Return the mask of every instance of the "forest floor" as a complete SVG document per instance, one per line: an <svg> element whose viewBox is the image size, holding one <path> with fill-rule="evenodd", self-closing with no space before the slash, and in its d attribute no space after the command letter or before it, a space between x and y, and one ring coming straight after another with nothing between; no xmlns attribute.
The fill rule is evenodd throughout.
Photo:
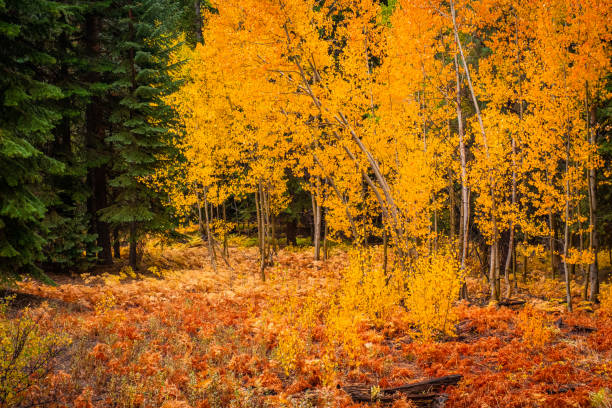
<svg viewBox="0 0 612 408"><path fill-rule="evenodd" d="M229 252L233 270L221 265L217 274L211 270L204 244L191 244L155 250L146 260L146 272L139 275L117 265L90 275L59 279L59 287L45 286L32 281L20 282L11 317L15 318L26 310L46 333L57 333L70 339L48 376L29 390L23 406L118 407L342 407L375 406L381 402L356 404L341 387L359 383L371 388L374 397L378 389L450 374L463 375L458 385L447 389L446 407L610 407L612 384L612 315L579 301L580 288L576 287L576 312L565 313L561 287L551 280L541 280L520 286L515 297L528 303L511 307L485 306L463 302L456 305L458 321L454 336L443 336L434 341L416 341L394 318L377 325L364 319L358 322L356 353L350 355L339 349L330 351L321 341L327 331L323 317L314 312L306 332L295 337L284 336L282 303L294 303L306 309L306 299L336 281L348 262L348 253L337 247L327 261L313 261L311 250L280 250L275 266L269 268L266 283L259 278L256 248L232 247ZM469 288L475 298L484 297L485 286L473 278ZM412 406L410 402L399 400L392 403L395 408Z"/></svg>

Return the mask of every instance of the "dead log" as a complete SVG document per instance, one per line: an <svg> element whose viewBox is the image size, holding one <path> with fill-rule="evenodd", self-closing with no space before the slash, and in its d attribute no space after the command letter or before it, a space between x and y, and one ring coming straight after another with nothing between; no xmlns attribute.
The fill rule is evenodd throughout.
<svg viewBox="0 0 612 408"><path fill-rule="evenodd" d="M591 333L597 331L597 329L593 327L584 326L578 325L572 325L570 331L571 333L582 334L586 334Z"/></svg>
<svg viewBox="0 0 612 408"><path fill-rule="evenodd" d="M383 388L377 391L373 386L363 385L348 385L341 388L348 393L355 402L377 402L389 403L401 398L405 398L412 401L417 407L430 408L434 408L443 407L448 397L441 392L447 387L455 385L462 379L462 375L450 375L395 387Z"/></svg>
<svg viewBox="0 0 612 408"><path fill-rule="evenodd" d="M444 388L448 386L455 385L462 379L462 375L448 375L411 384L404 385L396 387L392 387L383 389L384 392L389 393L403 392L410 393L421 393L440 392Z"/></svg>
<svg viewBox="0 0 612 408"><path fill-rule="evenodd" d="M558 388L554 389L549 389L545 391L547 394L552 395L564 393L572 391L574 391L582 386L582 387L586 385L587 384L565 384L567 385L558 386Z"/></svg>
<svg viewBox="0 0 612 408"><path fill-rule="evenodd" d="M597 331L597 329L593 327L584 326L580 325L568 325L564 322L562 318L560 318L554 322L554 325L560 329L562 329L569 328L569 332L571 333L578 334L588 334Z"/></svg>
<svg viewBox="0 0 612 408"><path fill-rule="evenodd" d="M518 306L523 305L527 302L525 300L507 299L503 300L498 303L498 306L504 306L508 307L513 306Z"/></svg>

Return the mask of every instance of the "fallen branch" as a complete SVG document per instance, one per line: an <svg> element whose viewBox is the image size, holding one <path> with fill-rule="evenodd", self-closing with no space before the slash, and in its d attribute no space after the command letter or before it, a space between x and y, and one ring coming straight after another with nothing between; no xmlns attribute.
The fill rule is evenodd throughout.
<svg viewBox="0 0 612 408"><path fill-rule="evenodd" d="M554 322L554 325L558 327L560 329L569 328L570 333L582 334L586 334L591 333L597 331L597 329L593 327L584 326L580 325L568 325L564 322L562 318L559 318L558 320Z"/></svg>
<svg viewBox="0 0 612 408"><path fill-rule="evenodd" d="M447 387L455 385L462 379L462 375L450 375L396 387L383 388L377 391L375 387L364 385L348 385L341 388L348 393L355 402L381 402L385 403L392 402L398 399L405 398L412 401L418 407L429 407L433 408L442 407L447 399L447 395L440 392Z"/></svg>
<svg viewBox="0 0 612 408"><path fill-rule="evenodd" d="M505 307L514 306L518 306L523 305L527 302L524 300L519 300L505 299L507 300L503 300L498 303L499 306L507 306Z"/></svg>

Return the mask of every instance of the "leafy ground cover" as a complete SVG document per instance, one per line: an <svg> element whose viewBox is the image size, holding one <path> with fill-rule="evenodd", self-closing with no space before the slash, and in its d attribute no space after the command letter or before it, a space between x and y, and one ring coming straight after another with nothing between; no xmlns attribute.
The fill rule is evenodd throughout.
<svg viewBox="0 0 612 408"><path fill-rule="evenodd" d="M217 275L210 270L205 247L184 245L158 251L148 262L148 271L137 274L126 268L75 278L54 288L31 281L20 282L15 307L4 310L3 327L4 341L11 336L10 324L26 317L38 327L32 338L41 338L41 347L51 343L61 352L47 356L53 369L40 375L24 393L13 396L13 405L43 404L48 406L93 407L354 407L367 405L353 402L341 387L352 383L372 386L374 401L376 389L449 374L464 375L457 387L448 388L447 407L609 407L612 384L612 312L607 295L601 307L585 306L571 314L565 313L562 304L550 299L562 298L563 286L552 280L532 282L519 288L518 296L527 304L510 307L453 302L448 327L429 336L407 316L406 307L384 302L394 294L368 282L368 274L375 277L376 265L367 265L367 272L354 281L350 265L362 261L337 248L328 261L313 262L310 252L282 250L265 283L258 278L257 248L231 248L231 269L221 266ZM483 283L468 278L470 292L476 299ZM393 407L411 406L409 401L397 400ZM22 308L27 299L38 299L30 308Z"/></svg>

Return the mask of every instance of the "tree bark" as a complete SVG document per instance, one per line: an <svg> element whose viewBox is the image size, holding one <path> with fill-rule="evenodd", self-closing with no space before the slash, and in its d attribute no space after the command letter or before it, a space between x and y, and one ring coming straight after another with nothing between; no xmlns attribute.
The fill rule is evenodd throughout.
<svg viewBox="0 0 612 408"><path fill-rule="evenodd" d="M194 0L194 7L195 19L194 24L195 22L194 28L196 40L197 44L203 44L202 24L201 9L201 4L200 0Z"/></svg>
<svg viewBox="0 0 612 408"><path fill-rule="evenodd" d="M589 298L590 302L597 302L599 291L599 271L597 257L598 249L597 224L596 215L597 206L596 183L596 171L592 162L590 164L588 174L589 222L589 249L595 256L594 260L589 266L590 287ZM596 137L596 133L592 128L591 124L595 123L596 117L596 112L595 105L589 106L589 99L588 82L586 88L587 112L587 128L589 140L592 149L595 150L597 145Z"/></svg>
<svg viewBox="0 0 612 408"><path fill-rule="evenodd" d="M357 229L348 205L344 196L343 196L334 182L331 176L325 176L328 183L333 189L336 195L344 205L346 215L350 225L354 240L357 239ZM314 161L324 173L326 172L315 153L313 153L313 157Z"/></svg>
<svg viewBox="0 0 612 408"><path fill-rule="evenodd" d="M203 240L205 237L205 230L203 222L202 211L202 207L200 199L199 193L196 193L197 202L198 220L198 230Z"/></svg>
<svg viewBox="0 0 612 408"><path fill-rule="evenodd" d="M486 132L483 122L481 113L472 82L470 73L460 39L456 19L456 13L453 0L451 0L450 5L451 15L455 40L462 62L468 86L481 132L487 160L490 161L490 155ZM498 232L496 216L496 211L495 190L494 181L491 175L489 175L489 188L491 196L492 205L493 237L493 243L495 256L491 261L499 262L498 237ZM499 268L491 264L491 273L495 272L496 280L490 283L496 287L491 287L492 295L494 292L498 294L495 299L499 301L499 280L497 279L499 275Z"/></svg>
<svg viewBox="0 0 612 408"><path fill-rule="evenodd" d="M453 248L455 247L456 231L455 221L456 217L455 212L455 194L451 170L449 167L448 173L449 183L448 187L449 201L449 225L450 229L449 233L450 237L449 236L450 240L453 244Z"/></svg>
<svg viewBox="0 0 612 408"><path fill-rule="evenodd" d="M286 244L289 245L297 246L297 220L293 218L287 220L286 225Z"/></svg>
<svg viewBox="0 0 612 408"><path fill-rule="evenodd" d="M229 258L228 236L228 234L227 225L224 226L223 247L223 255L225 258ZM223 206L223 220L226 225L227 223L226 205L224 201Z"/></svg>
<svg viewBox="0 0 612 408"><path fill-rule="evenodd" d="M468 227L470 210L469 205L469 198L467 182L467 158L464 137L463 118L461 106L461 85L457 55L455 54L454 58L456 78L456 110L458 125L459 151L461 172L461 191L460 232L461 244L460 261L461 269L465 270L468 249L469 229ZM461 299L467 299L467 285L463 283L460 295Z"/></svg>
<svg viewBox="0 0 612 408"><path fill-rule="evenodd" d="M550 232L549 239L549 247L551 267L551 273L553 278L557 277L556 276L557 268L557 260L555 250L556 244L555 246L556 236L556 228L552 211L551 208L548 215Z"/></svg>
<svg viewBox="0 0 612 408"><path fill-rule="evenodd" d="M508 251L504 269L504 276L506 288L506 297L510 298L512 294L512 289L509 278L509 271L514 251L514 241L515 229L514 220L511 219L509 224L509 234ZM518 132L520 136L522 129L523 111L522 84L520 58L520 50L518 40L518 18L515 14L516 27L515 32L516 60L518 72L519 98L519 117ZM517 176L516 171L517 165L516 161L517 147L516 139L512 133L511 135L512 163L512 177L511 200L512 210L515 211L517 202Z"/></svg>
<svg viewBox="0 0 612 408"><path fill-rule="evenodd" d="M273 258L271 238L271 219L270 200L270 196L269 187L266 183L262 190L262 204L264 220L264 245L264 252L266 261L268 265L273 265Z"/></svg>
<svg viewBox="0 0 612 408"><path fill-rule="evenodd" d="M567 259L569 254L569 227L570 205L569 165L570 155L570 137L567 133L566 161L565 159L565 173L566 177L565 184L565 207L564 240L564 262L563 260L566 291L567 308L569 312L573 311L572 305L570 281L570 271L567 263Z"/></svg>
<svg viewBox="0 0 612 408"><path fill-rule="evenodd" d="M383 272L385 276L388 276L388 233L383 223Z"/></svg>
<svg viewBox="0 0 612 408"><path fill-rule="evenodd" d="M264 232L265 224L264 212L263 191L261 181L258 184L258 189L255 195L256 209L257 216L258 222L258 238L260 257L260 274L262 281L266 280L265 270L266 264L266 253L265 230Z"/></svg>
<svg viewBox="0 0 612 408"><path fill-rule="evenodd" d="M329 250L328 243L329 245L328 236L329 230L328 226L327 217L327 208L324 208L322 220L323 229L323 260L327 260L329 256Z"/></svg>
<svg viewBox="0 0 612 408"><path fill-rule="evenodd" d="M514 221L510 219L509 228L509 234L508 251L504 267L504 277L506 288L506 297L510 298L512 293L512 289L509 278L509 274L514 248L514 236L515 232ZM511 202L513 210L515 210L517 193L516 156L516 141L513 135L512 138L512 181Z"/></svg>
<svg viewBox="0 0 612 408"><path fill-rule="evenodd" d="M134 270L138 270L138 259L137 246L138 242L137 238L137 226L135 221L131 221L129 229L129 264Z"/></svg>
<svg viewBox="0 0 612 408"><path fill-rule="evenodd" d="M381 172L377 162L358 136L341 111L335 118L340 125L350 133L352 138L357 144L366 157L385 195L386 201L379 200L384 212L387 204L393 218L386 218L394 221L394 229L398 238L396 248L399 257L403 266L403 251L400 243L403 243L403 230L399 218L399 211L391 195L390 189L384 177ZM323 114L321 101L315 96L310 85L310 82L305 73L299 58L294 58L294 63L300 75L303 85L302 89L310 96L318 110ZM288 44L291 44L291 37L286 22L283 27L285 32ZM377 190L375 191L377 198L381 197ZM358 164L354 156L350 157ZM318 74L314 68L315 75L319 75ZM349 152L345 145L345 151ZM372 187L374 183L368 183Z"/></svg>
<svg viewBox="0 0 612 408"><path fill-rule="evenodd" d="M320 260L320 249L321 227L321 207L319 203L315 193L311 193L311 197L313 212L313 236L314 256L314 260Z"/></svg>
<svg viewBox="0 0 612 408"><path fill-rule="evenodd" d="M211 266L214 272L217 273L216 254L214 249L214 245L212 233L210 227L210 222L208 202L207 197L208 191L208 187L204 188L203 198L205 221L206 238L207 240L209 254Z"/></svg>
<svg viewBox="0 0 612 408"><path fill-rule="evenodd" d="M114 257L115 259L119 259L121 258L120 251L120 247L119 230L118 228L114 228L113 233L113 249Z"/></svg>
<svg viewBox="0 0 612 408"><path fill-rule="evenodd" d="M113 263L111 248L110 229L108 224L100 220L99 211L107 207L107 167L104 163L88 169L87 181L92 193L88 200L88 210L91 216L91 232L97 234L97 243L101 250L97 255L101 263L109 265ZM93 95L86 109L85 116L86 123L85 130L86 147L90 155L98 151L104 146L105 130L103 120L103 102L99 95ZM88 14L85 19L85 33L84 40L87 54L93 60L98 59L100 52L100 42L99 38L100 28L100 16L93 14ZM94 83L99 81L99 73L91 72L87 78L89 82Z"/></svg>

